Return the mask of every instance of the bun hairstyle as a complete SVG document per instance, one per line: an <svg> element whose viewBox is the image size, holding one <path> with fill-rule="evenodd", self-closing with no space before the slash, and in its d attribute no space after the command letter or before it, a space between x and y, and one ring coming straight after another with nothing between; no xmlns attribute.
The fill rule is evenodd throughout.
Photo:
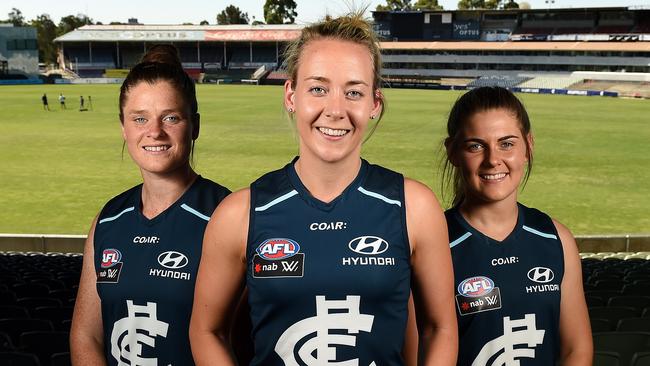
<svg viewBox="0 0 650 366"><path fill-rule="evenodd" d="M123 124L123 109L130 90L134 86L142 82L153 84L160 81L165 81L170 83L183 98L189 109L190 115L188 116L190 120L195 121L198 108L194 81L184 71L179 57L178 50L173 45L154 45L145 53L140 62L132 68L121 86L119 100L120 116L120 120Z"/></svg>

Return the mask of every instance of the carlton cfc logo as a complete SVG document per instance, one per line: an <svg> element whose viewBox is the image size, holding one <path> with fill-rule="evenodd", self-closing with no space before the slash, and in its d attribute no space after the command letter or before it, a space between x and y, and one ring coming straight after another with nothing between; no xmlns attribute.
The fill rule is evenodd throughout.
<svg viewBox="0 0 650 366"><path fill-rule="evenodd" d="M299 244L291 239L279 238L272 238L274 239L269 239L260 244L256 250L260 257L269 260L278 260L288 258L293 256L299 252L300 248Z"/></svg>
<svg viewBox="0 0 650 366"><path fill-rule="evenodd" d="M121 261L122 256L120 251L119 250L110 248L111 249L104 249L102 255L101 267L104 268L108 268L113 266L117 263Z"/></svg>
<svg viewBox="0 0 650 366"><path fill-rule="evenodd" d="M477 276L475 277L467 278L458 285L458 293L464 296L473 297L479 297L484 296L490 293L494 288L494 282L490 278L482 276Z"/></svg>

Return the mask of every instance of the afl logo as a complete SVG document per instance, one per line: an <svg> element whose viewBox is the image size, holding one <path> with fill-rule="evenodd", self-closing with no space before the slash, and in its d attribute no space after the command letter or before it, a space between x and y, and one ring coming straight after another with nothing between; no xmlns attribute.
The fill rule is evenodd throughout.
<svg viewBox="0 0 650 366"><path fill-rule="evenodd" d="M360 254L371 255L375 255L380 254L384 252L388 249L388 242L381 238L374 236L363 236L354 239L349 242L349 249L355 252Z"/></svg>
<svg viewBox="0 0 650 366"><path fill-rule="evenodd" d="M531 281L539 283L546 283L551 282L554 278L554 274L552 270L548 268L544 267L534 267L528 271L527 276Z"/></svg>
<svg viewBox="0 0 650 366"><path fill-rule="evenodd" d="M299 244L293 240L289 239L281 238L274 238L266 240L261 244L260 244L256 250L260 257L269 260L278 260L288 258L293 256L299 252L300 248Z"/></svg>
<svg viewBox="0 0 650 366"><path fill-rule="evenodd" d="M104 268L108 268L113 266L117 263L121 261L122 256L120 251L116 249L104 249L102 255L101 267Z"/></svg>
<svg viewBox="0 0 650 366"><path fill-rule="evenodd" d="M189 263L188 258L184 254L174 251L167 251L160 254L157 259L160 265L167 268L174 269L179 269L184 267Z"/></svg>
<svg viewBox="0 0 650 366"><path fill-rule="evenodd" d="M470 297L479 297L484 296L490 293L494 288L494 282L490 278L482 276L476 276L464 280L459 284L457 289L459 294Z"/></svg>

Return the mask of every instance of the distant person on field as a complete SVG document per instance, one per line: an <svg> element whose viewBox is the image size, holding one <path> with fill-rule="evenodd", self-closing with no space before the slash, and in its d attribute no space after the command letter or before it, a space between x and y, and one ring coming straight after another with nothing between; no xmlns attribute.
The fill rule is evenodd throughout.
<svg viewBox="0 0 650 366"><path fill-rule="evenodd" d="M45 93L44 93L41 98L43 106L43 109L49 111L49 108L48 99Z"/></svg>
<svg viewBox="0 0 650 366"><path fill-rule="evenodd" d="M204 230L215 207L230 192L225 188L199 175L191 167L194 144L199 135L199 117L194 81L183 71L176 48L169 45L159 45L151 48L129 73L121 87L119 101L119 113L121 133L130 156L140 170L142 183L122 193L109 201L94 220L85 245L82 271L70 334L72 364L81 366L156 365L193 366L188 333L196 273L199 264Z"/></svg>
<svg viewBox="0 0 650 366"><path fill-rule="evenodd" d="M91 110L93 110L92 99L90 95L88 97L88 108Z"/></svg>
<svg viewBox="0 0 650 366"><path fill-rule="evenodd" d="M529 117L522 103L509 90L498 87L482 87L471 90L457 100L449 114L447 129L448 135L444 143L447 154L444 173L445 180L453 190L453 207L446 212L455 281L459 341L458 366L483 365L503 365L542 366L555 365L592 366L592 340L589 318L583 290L581 264L575 239L568 228L539 210L527 207L518 202L518 192L531 173L533 154L533 137Z"/></svg>
<svg viewBox="0 0 650 366"><path fill-rule="evenodd" d="M79 110L82 111L84 110L84 107L85 101L83 96L80 96L80 105Z"/></svg>
<svg viewBox="0 0 650 366"><path fill-rule="evenodd" d="M59 99L61 109L66 109L65 99L66 99L64 95L61 93L58 98L58 101Z"/></svg>

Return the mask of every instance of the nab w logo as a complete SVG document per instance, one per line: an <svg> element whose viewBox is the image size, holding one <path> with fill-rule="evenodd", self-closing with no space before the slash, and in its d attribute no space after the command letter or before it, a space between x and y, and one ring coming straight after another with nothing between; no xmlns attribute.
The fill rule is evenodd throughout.
<svg viewBox="0 0 650 366"><path fill-rule="evenodd" d="M285 272L294 272L298 268L299 262L300 261L294 261L290 262L282 261L281 263L283 268L281 269Z"/></svg>
<svg viewBox="0 0 650 366"><path fill-rule="evenodd" d="M551 282L554 278L554 274L552 270L548 268L544 267L534 267L528 271L527 276L531 281L539 283L546 283Z"/></svg>
<svg viewBox="0 0 650 366"><path fill-rule="evenodd" d="M371 255L375 255L380 254L384 252L388 249L388 242L380 237L372 236L362 236L354 239L349 242L349 249L355 252L360 254Z"/></svg>

